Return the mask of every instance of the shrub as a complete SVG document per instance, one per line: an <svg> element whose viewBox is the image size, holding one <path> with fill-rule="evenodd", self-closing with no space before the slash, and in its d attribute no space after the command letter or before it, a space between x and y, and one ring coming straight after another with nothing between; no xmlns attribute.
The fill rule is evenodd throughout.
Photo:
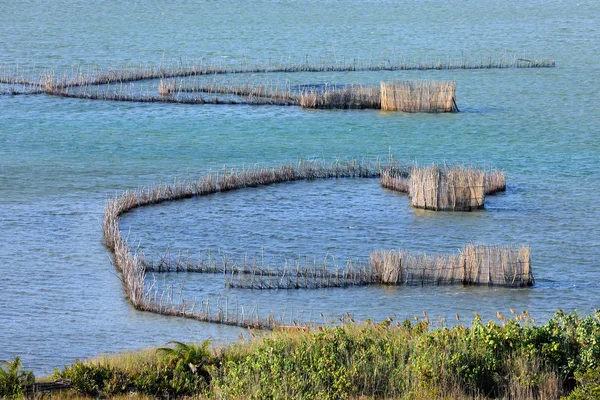
<svg viewBox="0 0 600 400"><path fill-rule="evenodd" d="M0 397L5 397L14 398L22 396L25 392L28 386L32 385L34 383L35 379L33 372L29 371L22 371L21 368L22 364L19 357L16 357L12 362L4 361L0 361Z"/></svg>
<svg viewBox="0 0 600 400"><path fill-rule="evenodd" d="M595 368L591 368L584 372L576 372L575 377L578 385L575 388L567 398L569 400L593 400L600 399L600 366Z"/></svg>
<svg viewBox="0 0 600 400"><path fill-rule="evenodd" d="M147 359L141 360L132 368L126 368L108 360L84 362L79 361L55 373L56 378L69 379L77 390L84 394L95 397L103 397L132 392L157 396L170 397L196 394L205 392L208 388L210 381L210 370L212 362L212 358L208 349L208 342L198 345L188 345L177 342L175 348L168 348L158 349Z"/></svg>

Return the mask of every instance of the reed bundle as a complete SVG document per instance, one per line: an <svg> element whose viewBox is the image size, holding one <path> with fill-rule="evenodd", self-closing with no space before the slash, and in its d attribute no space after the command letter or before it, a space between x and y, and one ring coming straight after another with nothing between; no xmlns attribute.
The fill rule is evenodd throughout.
<svg viewBox="0 0 600 400"><path fill-rule="evenodd" d="M398 170L387 168L381 172L380 181L381 186L396 191L409 194L411 205L415 207L439 211L468 211L484 207L485 201L485 196L506 190L506 173L496 170L486 171L464 166L441 167L434 164L426 168L414 166L408 171Z"/></svg>
<svg viewBox="0 0 600 400"><path fill-rule="evenodd" d="M491 194L505 189L505 173L497 171L493 171L489 174L484 171L472 167L456 166L451 167L445 166L441 167L435 164L429 167L415 167L411 170L408 185L408 190L411 206L436 211L469 211L485 207L485 194Z"/></svg>
<svg viewBox="0 0 600 400"><path fill-rule="evenodd" d="M506 246L488 245L479 245L469 244L462 249L460 257L461 266L464 270L464 274L463 281L468 284L476 284L499 285L510 287L516 287L531 286L533 282L530 260L530 248L523 246L518 248Z"/></svg>
<svg viewBox="0 0 600 400"><path fill-rule="evenodd" d="M390 83L381 82L381 109L389 111L420 112L429 112L433 113L444 112L458 112L458 108L456 104L456 87L455 82L449 81L415 81L407 80L405 81L397 81Z"/></svg>
<svg viewBox="0 0 600 400"><path fill-rule="evenodd" d="M424 253L413 253L402 250L396 251L388 251L384 250L371 253L370 261L372 268L376 271L378 282L385 284L427 285L432 284L436 285L451 284L459 282L466 285L479 285L515 287L531 286L534 282L530 266L530 251L528 247L518 247L490 245L479 245L469 244L462 249L459 254L443 254L431 255Z"/></svg>
<svg viewBox="0 0 600 400"><path fill-rule="evenodd" d="M161 79L159 83L158 90L159 95L164 96L168 96L173 94L176 90L176 85L174 81L169 81L163 80Z"/></svg>
<svg viewBox="0 0 600 400"><path fill-rule="evenodd" d="M302 108L325 109L381 109L380 92L378 88L355 85L350 85L339 88L335 87L328 88L322 91L316 90L303 91L300 96L300 104Z"/></svg>
<svg viewBox="0 0 600 400"><path fill-rule="evenodd" d="M383 284L406 285L428 285L432 284L437 285L459 283L463 281L460 273L459 256L446 254L442 255L430 255L423 253L412 253L408 251L401 250L397 251L389 251L384 250L377 252L371 252L370 257L370 263L377 274L378 282Z"/></svg>

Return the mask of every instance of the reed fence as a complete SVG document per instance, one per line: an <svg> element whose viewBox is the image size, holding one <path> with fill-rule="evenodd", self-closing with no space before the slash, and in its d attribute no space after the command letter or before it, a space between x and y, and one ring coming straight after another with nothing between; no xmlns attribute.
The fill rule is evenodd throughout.
<svg viewBox="0 0 600 400"><path fill-rule="evenodd" d="M436 165L422 168L412 168L409 183L409 193L410 203L413 207L439 211L469 211L485 207L485 172L467 167L441 168Z"/></svg>
<svg viewBox="0 0 600 400"><path fill-rule="evenodd" d="M369 264L350 260L342 268L323 262L285 262L283 268L274 268L246 259L238 263L226 257L199 257L195 261L187 254L180 253L174 257L169 253L154 259L145 255L140 249L132 248L128 240L119 229L120 216L135 208L175 200L250 187L300 180L339 178L378 178L385 171L392 175L407 176L415 170L390 158L384 167L378 159L374 162L353 160L346 162L299 161L275 168L226 169L207 174L196 180L176 181L172 184L153 186L125 192L107 200L104 213L103 233L105 246L111 251L115 267L121 275L126 296L136 309L167 315L174 315L209 322L273 330L279 323L272 314L265 318L259 316L257 308L233 306L226 299L211 303L210 299L188 302L182 298L175 302L173 292L160 292L152 285L146 286L146 273L151 272L194 272L223 274L225 286L254 289L289 289L335 287L375 284L445 284L450 283L525 286L533 283L527 247L515 250L498 246L468 246L458 255L417 255L406 252L373 252Z"/></svg>
<svg viewBox="0 0 600 400"><path fill-rule="evenodd" d="M119 228L119 219L121 215L135 208L152 204L248 187L300 180L353 177L379 177L381 166L378 160L374 163L355 160L347 162L336 162L329 164L318 161L307 162L300 160L296 163L285 165L278 168L259 168L236 170L224 169L215 173L210 173L195 181L176 182L171 185L157 185L133 191L126 191L107 202L105 208L103 230L105 246L112 252L114 265L121 275L126 296L135 308L167 315L179 315L209 322L218 322L243 326L256 326L267 329L272 328L272 320L255 320L250 324L244 318L231 321L224 319L222 315L213 315L204 311L195 313L186 308L185 303L175 304L171 303L166 305L151 297L145 289L145 278L147 270L143 252L137 250L133 250Z"/></svg>
<svg viewBox="0 0 600 400"><path fill-rule="evenodd" d="M248 98L256 98L278 102L284 102L289 105L300 105L300 96L299 92L292 91L289 82L285 84L278 84L258 82L246 82L241 84L232 82L207 82L190 85L182 82L168 94L177 93L205 93L209 95L216 94L223 94Z"/></svg>

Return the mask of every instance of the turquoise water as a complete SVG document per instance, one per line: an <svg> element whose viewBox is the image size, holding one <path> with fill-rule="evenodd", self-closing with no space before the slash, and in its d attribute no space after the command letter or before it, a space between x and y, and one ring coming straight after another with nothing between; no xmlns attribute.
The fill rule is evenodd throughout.
<svg viewBox="0 0 600 400"><path fill-rule="evenodd" d="M247 304L256 301L264 312L301 314L306 320L321 312L334 318L348 312L360 318L419 315L426 309L431 317L453 317L456 311L469 320L474 312L490 318L513 307L542 320L558 308L588 313L600 303L600 207L596 198L600 188L600 92L598 55L600 6L595 2L536 1L527 3L410 1L290 2L133 2L35 1L2 5L5 18L0 27L0 63L5 66L54 67L58 72L80 65L111 66L130 63L159 63L161 59L302 60L307 57L379 59L401 55L407 59L503 54L556 59L556 69L311 74L275 77L301 83L357 82L373 84L394 78L453 79L457 84L457 101L462 113L449 115L412 115L371 111L309 111L288 107L208 106L98 102L40 96L0 96L0 330L0 360L20 355L26 366L42 374L74 360L107 352L161 345L170 340L235 341L242 330L137 312L125 301L121 283L102 244L100 222L106 197L120 191L228 166L275 165L302 157L344 158L386 156L391 150L397 158L492 165L508 172L508 192L490 197L485 211L466 214L430 213L409 209L406 197L380 189L375 180L306 182L246 190L141 209L123 218L122 225L144 248L221 249L235 254L268 252L274 257L363 257L379 247L451 252L469 240L531 246L536 286L523 290L451 287L399 288L360 288L299 291L255 292L224 289L219 277L167 276L169 282L186 281L187 296L226 295Z"/></svg>

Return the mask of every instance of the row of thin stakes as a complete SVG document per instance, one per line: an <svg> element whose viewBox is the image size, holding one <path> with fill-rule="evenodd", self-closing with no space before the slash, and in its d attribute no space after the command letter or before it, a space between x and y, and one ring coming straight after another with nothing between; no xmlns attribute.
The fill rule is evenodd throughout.
<svg viewBox="0 0 600 400"><path fill-rule="evenodd" d="M348 62L344 59L334 61L324 58L311 61L307 59L297 62L288 60L257 62L242 61L238 63L221 60L215 61L201 59L195 62L185 62L178 60L167 65L162 61L157 65L152 64L103 69L96 67L76 67L69 73L65 72L62 76L56 76L53 69L41 70L19 66L0 66L0 84L27 85L39 86L48 85L50 80L58 87L115 84L147 80L231 74L271 73L324 72L379 71L436 70L479 69L532 68L555 68L555 61L548 59L536 59L498 55L491 55L485 58L472 59L464 57L457 59L438 59L421 61L417 60L410 61L400 57L391 60L387 58L378 61L354 59Z"/></svg>
<svg viewBox="0 0 600 400"><path fill-rule="evenodd" d="M450 284L454 283L496 285L515 287L527 286L533 283L529 260L529 249L496 246L472 245L466 246L459 255L439 255L415 254L403 251L381 251L371 253L368 263L348 261L343 268L327 265L327 259L321 264L315 262L286 262L283 268L273 268L247 259L237 262L224 257L220 260L200 257L196 261L185 255L159 257L156 262L138 249L133 249L119 228L119 217L135 208L158 203L240 189L300 180L343 178L382 178L391 171L398 176L410 176L412 168L392 160L384 165L378 160L374 162L356 161L327 163L320 161L300 161L275 168L255 168L238 170L224 170L206 174L197 180L176 181L172 184L153 186L125 192L107 201L105 208L103 230L105 244L112 253L115 267L121 273L125 294L135 308L167 315L178 315L203 321L242 326L249 326L271 329L279 323L271 316L262 319L255 309L230 305L227 300L213 301L212 309L209 298L200 302L173 301L173 295L158 294L155 289L145 284L147 273L179 271L223 274L226 286L255 289L280 289L338 287L373 284Z"/></svg>

